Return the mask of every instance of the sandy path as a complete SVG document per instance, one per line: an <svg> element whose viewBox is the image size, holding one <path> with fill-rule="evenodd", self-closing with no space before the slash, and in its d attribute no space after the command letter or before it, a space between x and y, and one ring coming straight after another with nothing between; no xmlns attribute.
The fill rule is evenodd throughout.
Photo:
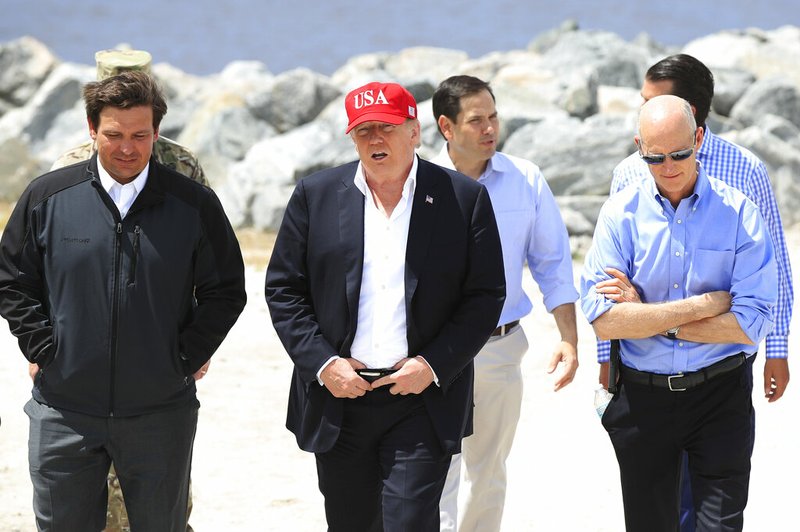
<svg viewBox="0 0 800 532"><path fill-rule="evenodd" d="M263 267L248 269L248 307L213 360L209 376L198 384L201 407L193 470L195 509L191 522L197 532L238 530L303 532L325 530L322 499L318 491L313 457L298 450L291 434L284 428L285 408L291 364L272 330L263 297ZM520 425L509 465L509 490L503 529L508 532L527 531L620 531L624 529L617 468L612 447L595 414L592 403L597 373L591 329L579 316L581 367L575 382L560 393L552 393L553 377L545 374L545 365L557 337L553 321L540 307L522 322L532 346L523 363L526 390ZM793 383L784 399L768 406L758 385L755 392L758 433L746 520L746 530L787 530L795 520L794 478L800 473L799 384ZM0 325L0 416L0 531L34 531L26 453L27 421L21 407L30 396L30 382L25 375L25 363L5 325ZM800 287L800 227L787 235L795 268L795 285ZM800 356L800 325L797 316L790 348L795 357ZM764 360L756 361L758 383Z"/></svg>

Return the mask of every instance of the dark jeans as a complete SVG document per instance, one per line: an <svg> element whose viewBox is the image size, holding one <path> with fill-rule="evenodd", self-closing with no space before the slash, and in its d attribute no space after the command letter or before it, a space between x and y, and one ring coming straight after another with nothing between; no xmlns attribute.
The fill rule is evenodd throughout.
<svg viewBox="0 0 800 532"><path fill-rule="evenodd" d="M103 530L106 522L107 490L106 476L113 461L124 494L132 529L151 532L185 532L186 528L189 473L199 405L196 400L189 406L158 413L120 418L90 416L49 407L31 399L24 408L30 419L29 452L30 473L34 489L34 511L39 531L80 532Z"/></svg>

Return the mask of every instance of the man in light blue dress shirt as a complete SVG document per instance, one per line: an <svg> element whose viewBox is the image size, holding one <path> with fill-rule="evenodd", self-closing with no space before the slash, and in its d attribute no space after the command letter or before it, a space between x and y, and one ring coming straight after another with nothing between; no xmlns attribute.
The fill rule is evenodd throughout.
<svg viewBox="0 0 800 532"><path fill-rule="evenodd" d="M791 268L780 215L765 165L751 151L715 135L705 123L710 110L714 89L714 76L702 62L687 54L676 54L660 60L648 69L641 93L644 100L663 94L672 94L684 98L691 104L698 126L704 127L704 139L697 151L697 158L708 174L741 191L757 205L769 231L776 253L778 273L778 302L774 308L775 326L765 339L764 392L768 401L773 402L781 398L789 383L788 352L788 335L792 314L793 292ZM610 194L615 194L629 185L651 177L638 153L633 153L614 169ZM695 532L690 478L686 476L683 482L682 493L681 532ZM597 350L601 383L607 386L610 345L608 341L599 340ZM610 281L631 295L636 293L624 277Z"/></svg>
<svg viewBox="0 0 800 532"><path fill-rule="evenodd" d="M651 98L640 110L639 133L635 140L653 178L635 184L610 197L602 208L581 281L581 306L599 339L621 338L620 388L601 419L613 443L620 467L627 531L672 532L678 528L679 488L682 452L688 453L699 530L741 531L749 481L751 447L753 438L751 357L774 325L773 309L778 297L775 252L767 229L756 205L737 190L709 176L696 160L696 149L703 144L704 128L697 127L690 104L677 96L664 95ZM613 277L611 268L625 276L634 292L604 283Z"/></svg>
<svg viewBox="0 0 800 532"><path fill-rule="evenodd" d="M497 328L475 359L474 433L463 441L462 453L453 457L440 504L440 530L483 531L499 530L504 506L506 486L506 460L510 452L520 414L523 384L520 364L529 344L518 321L532 310L532 302L522 289L522 278L526 262L542 293L545 307L553 315L561 337L553 352L548 370L552 374L560 363L564 368L553 385L556 391L570 383L577 369L577 333L574 303L578 296L574 286L568 235L553 196L539 168L529 161L496 152L499 126L494 96L488 83L471 76L454 76L442 82L433 96L433 111L441 133L447 141L440 154L431 161L465 174L483 184L489 192L499 231L503 253L507 296ZM462 483L467 492L466 501L459 514L457 506L462 460L467 471Z"/></svg>

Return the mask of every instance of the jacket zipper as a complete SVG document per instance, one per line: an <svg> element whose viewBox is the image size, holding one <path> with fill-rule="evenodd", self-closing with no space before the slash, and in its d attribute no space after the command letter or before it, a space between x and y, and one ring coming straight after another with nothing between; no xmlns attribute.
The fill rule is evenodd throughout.
<svg viewBox="0 0 800 532"><path fill-rule="evenodd" d="M134 226L133 256L131 262L131 273L128 281L128 285L131 286L135 284L136 280L136 273L137 265L140 243L140 237L141 229L139 225Z"/></svg>
<svg viewBox="0 0 800 532"><path fill-rule="evenodd" d="M117 330L118 326L120 298L119 294L120 288L122 248L121 244L123 228L121 222L117 222L115 232L116 232L114 256L114 276L112 296L111 342L110 363L110 374L109 413L110 417L114 417L115 373L116 375L116 361L118 337Z"/></svg>

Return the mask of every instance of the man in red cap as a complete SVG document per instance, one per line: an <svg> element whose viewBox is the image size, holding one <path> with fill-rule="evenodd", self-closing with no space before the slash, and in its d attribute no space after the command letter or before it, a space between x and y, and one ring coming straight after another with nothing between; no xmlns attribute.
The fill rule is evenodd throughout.
<svg viewBox="0 0 800 532"><path fill-rule="evenodd" d="M419 159L414 152L421 135L415 100L407 90L394 83L370 83L346 95L347 126L360 160L300 179L288 204L266 275L266 297L275 329L294 363L287 422L302 449L314 453L330 531L439 531L438 504L452 453L459 452L462 438L472 432L473 359L495 327L506 295L500 242L490 200L485 187L463 175Z"/></svg>

